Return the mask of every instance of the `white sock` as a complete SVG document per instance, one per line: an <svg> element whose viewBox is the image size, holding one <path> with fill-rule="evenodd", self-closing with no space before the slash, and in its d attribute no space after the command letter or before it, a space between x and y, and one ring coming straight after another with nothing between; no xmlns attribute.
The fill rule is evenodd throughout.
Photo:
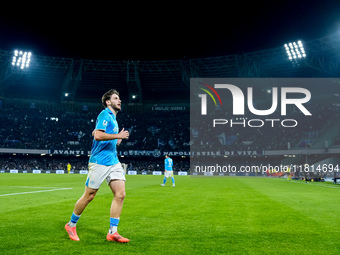
<svg viewBox="0 0 340 255"><path fill-rule="evenodd" d="M69 227L75 227L76 225L77 224L70 221L69 224L68 222Z"/></svg>
<svg viewBox="0 0 340 255"><path fill-rule="evenodd" d="M109 233L112 234L116 233L117 231L117 226L111 226L109 230Z"/></svg>
<svg viewBox="0 0 340 255"><path fill-rule="evenodd" d="M109 234L113 234L117 232L117 227L119 222L119 218L114 218L110 217L110 223Z"/></svg>

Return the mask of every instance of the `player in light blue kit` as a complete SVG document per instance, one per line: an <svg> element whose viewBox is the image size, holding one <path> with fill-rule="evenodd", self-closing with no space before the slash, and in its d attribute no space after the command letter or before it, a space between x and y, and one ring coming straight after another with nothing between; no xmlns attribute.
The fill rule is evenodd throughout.
<svg viewBox="0 0 340 255"><path fill-rule="evenodd" d="M171 187L175 187L175 180L173 174L173 162L172 158L170 158L168 154L166 156L165 154L164 166L165 164L165 169L163 183L162 182L161 186L165 186L166 181L168 177L171 177L173 186Z"/></svg>
<svg viewBox="0 0 340 255"><path fill-rule="evenodd" d="M122 209L125 196L125 173L122 166L118 160L116 146L120 144L121 140L129 138L129 132L122 129L119 133L119 129L116 117L118 111L121 110L121 101L119 97L119 93L115 90L111 89L102 96L102 103L105 109L98 115L95 129L92 134L94 138L92 148L91 155L89 161L89 172L86 180L84 193L80 199L76 202L71 219L65 226L71 240L80 241L76 231L76 225L82 213L86 207L94 198L103 181L106 180L114 195L110 210L110 227L107 236L107 241L116 241L122 243L129 242L129 239L123 237L118 234L117 229Z"/></svg>

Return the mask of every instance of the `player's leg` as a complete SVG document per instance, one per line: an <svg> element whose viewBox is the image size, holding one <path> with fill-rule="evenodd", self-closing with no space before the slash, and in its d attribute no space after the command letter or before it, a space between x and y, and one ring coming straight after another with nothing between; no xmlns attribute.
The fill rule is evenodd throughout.
<svg viewBox="0 0 340 255"><path fill-rule="evenodd" d="M85 187L85 189L84 193L80 199L76 202L70 221L65 225L65 228L69 235L70 239L77 241L79 241L79 238L76 231L76 225L82 213L86 207L94 198L98 190L87 187Z"/></svg>
<svg viewBox="0 0 340 255"><path fill-rule="evenodd" d="M162 182L161 186L165 186L166 181L168 177L168 171L165 170L164 172L164 176L163 183Z"/></svg>
<svg viewBox="0 0 340 255"><path fill-rule="evenodd" d="M109 174L106 179L108 184L112 191L114 197L111 204L110 213L110 226L109 231L107 235L107 241L115 241L123 243L129 242L129 239L123 237L118 234L117 229L121 214L124 200L126 195L125 190L125 180L126 182L124 170L121 164L119 162L118 164L111 166L111 170Z"/></svg>
<svg viewBox="0 0 340 255"><path fill-rule="evenodd" d="M110 227L109 232L107 235L107 240L110 241L115 241L125 243L125 242L129 242L129 239L123 237L118 234L117 230L119 221L123 206L124 199L126 195L125 190L125 180L112 180L109 184L110 187L113 193L114 197L111 204L110 213Z"/></svg>
<svg viewBox="0 0 340 255"><path fill-rule="evenodd" d="M81 214L89 203L93 200L98 190L99 189L94 189L87 187L85 187L85 191L81 198L76 202L74 210L74 214L78 215L82 215Z"/></svg>
<svg viewBox="0 0 340 255"><path fill-rule="evenodd" d="M68 233L70 238L73 240L79 241L76 231L76 225L82 213L86 207L94 198L101 184L104 180L109 170L106 166L90 163L89 166L89 173L86 180L85 186L85 190L82 196L76 203L72 214L71 219L65 226L65 228Z"/></svg>
<svg viewBox="0 0 340 255"><path fill-rule="evenodd" d="M110 210L110 217L117 218L119 218L121 214L122 209L125 196L126 196L125 189L125 181L121 180L114 180L110 182L110 185L109 185L114 195Z"/></svg>
<svg viewBox="0 0 340 255"><path fill-rule="evenodd" d="M172 183L173 184L172 187L175 187L175 180L173 175L173 171L171 171L171 175Z"/></svg>

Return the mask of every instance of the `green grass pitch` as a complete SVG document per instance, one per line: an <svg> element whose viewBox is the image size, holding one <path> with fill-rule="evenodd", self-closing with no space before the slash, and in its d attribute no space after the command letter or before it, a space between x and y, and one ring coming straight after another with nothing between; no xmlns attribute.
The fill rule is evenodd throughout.
<svg viewBox="0 0 340 255"><path fill-rule="evenodd" d="M0 254L163 254L340 254L340 223L339 219L340 207L340 186L326 183L310 183L271 178L216 178L212 177L200 178L185 176L176 176L176 187L172 188L169 178L165 187L161 187L163 176L127 176L126 189L127 193L118 229L120 234L129 238L131 242L124 244L108 242L106 236L109 226L109 211L112 195L106 184L102 185L95 198L85 210L77 225L77 231L80 238L79 242L71 241L64 229L64 225L70 218L75 203L82 194L84 189L85 175L31 174L16 174L2 173L0 179Z"/></svg>

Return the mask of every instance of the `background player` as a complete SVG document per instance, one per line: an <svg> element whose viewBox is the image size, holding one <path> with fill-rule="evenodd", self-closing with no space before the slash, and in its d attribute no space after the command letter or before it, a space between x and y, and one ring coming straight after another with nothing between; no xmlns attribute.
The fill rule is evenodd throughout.
<svg viewBox="0 0 340 255"><path fill-rule="evenodd" d="M175 180L173 176L173 162L172 158L170 158L168 154L166 156L165 154L164 166L165 164L165 169L163 183L162 182L161 186L165 186L166 181L168 177L171 177L172 181L172 187L175 187Z"/></svg>
<svg viewBox="0 0 340 255"><path fill-rule="evenodd" d="M98 115L95 129L93 133L94 138L92 148L91 155L89 161L89 171L85 185L85 191L81 198L76 202L71 219L65 226L71 240L80 241L76 231L76 225L82 213L86 207L94 198L103 181L106 180L114 195L110 210L110 227L107 236L107 241L129 242L129 239L123 237L118 234L117 229L125 196L125 176L124 171L118 159L117 154L116 145L123 139L129 139L129 132L123 129L118 133L119 128L116 120L116 116L121 107L121 102L118 91L112 89L105 93L102 98L102 103L105 109Z"/></svg>
<svg viewBox="0 0 340 255"><path fill-rule="evenodd" d="M71 164L69 162L67 165L67 170L68 174L70 174L71 168Z"/></svg>

